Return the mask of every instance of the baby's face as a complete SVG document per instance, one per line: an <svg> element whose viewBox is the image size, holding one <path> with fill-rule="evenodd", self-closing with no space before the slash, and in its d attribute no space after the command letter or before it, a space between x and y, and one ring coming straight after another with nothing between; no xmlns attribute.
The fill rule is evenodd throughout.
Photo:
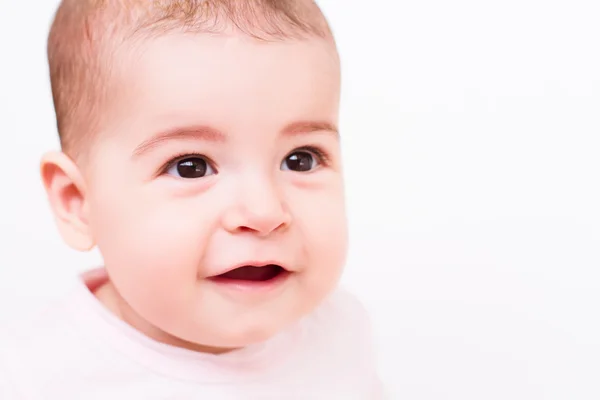
<svg viewBox="0 0 600 400"><path fill-rule="evenodd" d="M347 238L340 149L337 131L340 82L338 60L332 45L320 39L266 43L240 36L172 35L151 40L119 62L122 90L114 96L106 127L92 154L86 179L90 224L114 286L138 318L179 339L208 346L230 348L262 341L314 309L337 283L345 261Z"/></svg>

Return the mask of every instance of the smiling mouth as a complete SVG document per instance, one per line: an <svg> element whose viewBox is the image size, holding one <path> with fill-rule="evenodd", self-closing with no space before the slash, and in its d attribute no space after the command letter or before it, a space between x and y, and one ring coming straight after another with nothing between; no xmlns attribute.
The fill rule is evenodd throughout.
<svg viewBox="0 0 600 400"><path fill-rule="evenodd" d="M215 276L211 279L222 281L255 282L267 282L280 277L289 272L279 265L269 264L271 265L259 266L261 267L248 265L237 268L220 275Z"/></svg>

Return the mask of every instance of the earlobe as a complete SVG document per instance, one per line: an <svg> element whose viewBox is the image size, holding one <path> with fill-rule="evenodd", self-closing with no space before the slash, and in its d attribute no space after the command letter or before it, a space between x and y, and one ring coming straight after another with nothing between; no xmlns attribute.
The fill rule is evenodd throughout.
<svg viewBox="0 0 600 400"><path fill-rule="evenodd" d="M57 223L60 234L69 246L80 251L90 251L95 245L89 222L88 202L86 196L85 182L82 174L76 164L65 154L61 152L52 152L44 155L41 161L40 168L41 176L53 214Z"/></svg>

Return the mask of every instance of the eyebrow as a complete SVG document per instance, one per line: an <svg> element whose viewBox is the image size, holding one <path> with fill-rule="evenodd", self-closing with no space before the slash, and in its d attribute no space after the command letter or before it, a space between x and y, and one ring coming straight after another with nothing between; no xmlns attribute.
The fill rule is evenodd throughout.
<svg viewBox="0 0 600 400"><path fill-rule="evenodd" d="M282 131L284 135L295 135L299 134L312 133L321 131L333 133L336 137L339 136L338 128L332 123L324 121L298 121L300 122L295 122L288 125Z"/></svg>
<svg viewBox="0 0 600 400"><path fill-rule="evenodd" d="M167 130L159 133L146 140L136 147L132 156L137 157L151 150L166 141L174 139L189 139L202 140L210 142L224 142L228 139L224 133L216 129L206 125L199 125L195 126L180 127ZM320 132L326 132L334 134L336 138L339 137L338 128L332 123L324 121L300 121L289 124L282 130L282 134L286 136L292 136Z"/></svg>
<svg viewBox="0 0 600 400"><path fill-rule="evenodd" d="M147 152L156 147L163 142L174 139L192 139L203 140L211 142L224 142L226 138L225 134L209 126L200 125L198 126L179 127L161 132L153 136L136 147L133 153L133 157L137 157Z"/></svg>

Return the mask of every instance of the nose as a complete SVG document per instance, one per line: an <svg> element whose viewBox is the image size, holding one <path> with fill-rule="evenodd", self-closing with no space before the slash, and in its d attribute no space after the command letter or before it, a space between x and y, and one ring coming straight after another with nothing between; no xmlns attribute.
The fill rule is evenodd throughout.
<svg viewBox="0 0 600 400"><path fill-rule="evenodd" d="M276 231L282 231L290 225L292 219L291 214L287 208L283 196L274 183L266 182L266 178L260 180L248 180L242 185L236 193L235 198L226 212L223 219L223 224L226 230L233 233L246 232L251 232L259 236L268 236Z"/></svg>

